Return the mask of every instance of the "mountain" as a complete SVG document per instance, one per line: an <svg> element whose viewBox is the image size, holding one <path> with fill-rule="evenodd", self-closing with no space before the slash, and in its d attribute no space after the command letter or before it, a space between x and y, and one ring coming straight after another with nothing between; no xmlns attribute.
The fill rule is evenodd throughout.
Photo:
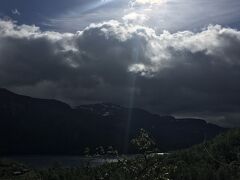
<svg viewBox="0 0 240 180"><path fill-rule="evenodd" d="M17 154L81 154L86 146L93 149L100 145L105 146L112 146L122 152L133 152L128 142L132 139L140 128L144 128L152 135L162 151L174 150L189 147L195 144L202 142L205 138L209 139L226 130L225 129L212 124L207 123L203 120L199 119L177 119L171 116L161 116L153 114L141 109L135 108L128 108L108 103L104 103L87 105L83 105L73 108L67 104L56 100L41 99L33 98L16 94L4 89L0 89L0 153L8 155Z"/></svg>

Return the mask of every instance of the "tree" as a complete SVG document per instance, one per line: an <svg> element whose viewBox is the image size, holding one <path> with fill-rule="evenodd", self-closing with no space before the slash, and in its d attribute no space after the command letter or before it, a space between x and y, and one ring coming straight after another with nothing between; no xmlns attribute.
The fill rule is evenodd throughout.
<svg viewBox="0 0 240 180"><path fill-rule="evenodd" d="M133 139L132 140L131 142L134 147L141 153L148 154L153 152L156 145L152 138L150 136L144 129L140 129L140 130L137 136Z"/></svg>
<svg viewBox="0 0 240 180"><path fill-rule="evenodd" d="M84 156L86 157L90 157L90 148L88 147L87 146L84 150Z"/></svg>
<svg viewBox="0 0 240 180"><path fill-rule="evenodd" d="M133 139L131 141L132 144L136 149L138 151L142 154L143 154L146 164L148 163L148 155L154 152L156 144L155 143L148 133L143 129L140 129L140 130L137 136Z"/></svg>
<svg viewBox="0 0 240 180"><path fill-rule="evenodd" d="M101 156L105 155L105 151L103 147L104 146L100 146L96 148L96 154L97 156Z"/></svg>
<svg viewBox="0 0 240 180"><path fill-rule="evenodd" d="M106 154L112 156L118 156L118 151L117 150L113 150L115 149L111 146L108 146Z"/></svg>

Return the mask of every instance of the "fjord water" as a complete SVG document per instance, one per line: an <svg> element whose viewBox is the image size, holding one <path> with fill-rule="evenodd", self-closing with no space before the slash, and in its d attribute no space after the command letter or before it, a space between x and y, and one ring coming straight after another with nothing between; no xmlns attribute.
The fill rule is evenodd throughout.
<svg viewBox="0 0 240 180"><path fill-rule="evenodd" d="M60 167L70 168L73 167L80 167L84 166L88 164L91 166L98 166L103 164L106 163L116 162L122 158L118 157L94 157L74 156L42 156L33 155L29 156L18 156L4 157L0 159L11 161L16 161L25 165L32 168L41 168Z"/></svg>

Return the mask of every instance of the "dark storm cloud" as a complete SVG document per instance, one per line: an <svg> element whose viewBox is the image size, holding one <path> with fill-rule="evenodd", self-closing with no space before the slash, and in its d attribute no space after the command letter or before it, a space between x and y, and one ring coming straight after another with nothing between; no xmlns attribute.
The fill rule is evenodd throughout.
<svg viewBox="0 0 240 180"><path fill-rule="evenodd" d="M158 36L153 29L147 27L113 21L90 25L85 29L74 34L43 31L36 27L24 25L20 26L8 21L0 20L0 85L15 91L39 97L56 98L70 102L74 105L88 103L105 101L123 104L127 104L134 94L134 105L152 110L159 113L180 115L187 114L193 116L208 116L209 120L224 125L240 126L238 119L240 107L240 86L238 82L240 77L240 31L219 26L210 26L198 33L187 31L172 34L166 31Z"/></svg>

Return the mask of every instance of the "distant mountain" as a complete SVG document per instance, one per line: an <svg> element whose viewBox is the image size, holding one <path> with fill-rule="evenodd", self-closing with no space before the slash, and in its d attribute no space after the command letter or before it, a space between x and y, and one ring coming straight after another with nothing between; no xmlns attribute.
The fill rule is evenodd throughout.
<svg viewBox="0 0 240 180"><path fill-rule="evenodd" d="M179 119L169 116L161 116L153 114L141 109L133 108L128 108L109 103L105 103L79 106L75 108L70 107L68 104L55 100L39 99L15 94L5 89L0 89L0 154L5 154L9 155L14 154L81 154L86 146L93 149L100 145L105 146L112 146L122 152L133 152L129 142L140 128L144 128L152 135L162 151L174 150L188 147L201 142L206 138L209 139L226 130L213 124L207 124L204 120L196 119Z"/></svg>

